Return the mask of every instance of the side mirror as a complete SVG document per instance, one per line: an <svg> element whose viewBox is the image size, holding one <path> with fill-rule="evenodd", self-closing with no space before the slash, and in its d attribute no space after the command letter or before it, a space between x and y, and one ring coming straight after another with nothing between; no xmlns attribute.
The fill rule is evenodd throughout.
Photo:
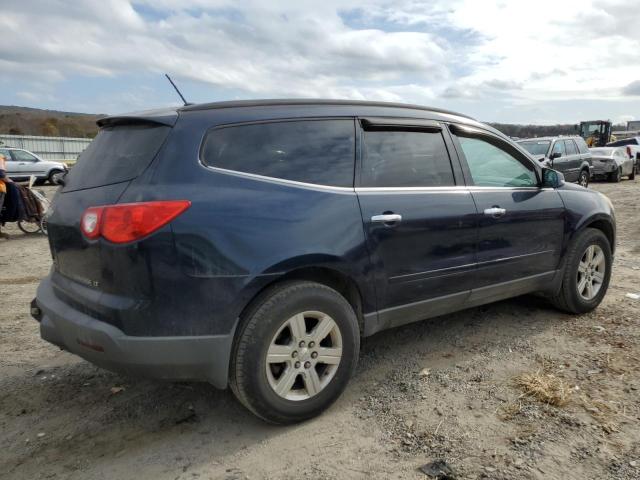
<svg viewBox="0 0 640 480"><path fill-rule="evenodd" d="M550 157L550 160L553 160L562 156L562 153L560 152L553 152Z"/></svg>
<svg viewBox="0 0 640 480"><path fill-rule="evenodd" d="M547 168L543 168L542 172L543 180L542 184L543 188L556 188L560 187L565 184L564 176L561 172L551 169Z"/></svg>

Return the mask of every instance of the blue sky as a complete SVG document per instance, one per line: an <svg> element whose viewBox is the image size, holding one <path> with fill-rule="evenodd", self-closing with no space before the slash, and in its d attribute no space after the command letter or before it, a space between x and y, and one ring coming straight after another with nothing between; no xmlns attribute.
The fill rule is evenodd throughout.
<svg viewBox="0 0 640 480"><path fill-rule="evenodd" d="M96 113L113 113L178 104L178 97L162 75L169 72L190 102L253 98L310 97L368 99L416 103L454 109L486 121L547 124L597 118L623 121L640 117L640 11L629 8L626 0L575 0L530 2L523 0L376 0L272 1L186 0L91 0L79 3L66 0L3 0L0 24L4 38L0 45L0 104Z"/></svg>

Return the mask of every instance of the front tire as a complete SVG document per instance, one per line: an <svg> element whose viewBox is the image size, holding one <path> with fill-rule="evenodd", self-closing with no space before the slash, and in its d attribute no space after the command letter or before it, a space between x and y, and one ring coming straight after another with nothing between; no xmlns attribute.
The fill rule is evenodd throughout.
<svg viewBox="0 0 640 480"><path fill-rule="evenodd" d="M332 404L344 390L355 370L359 354L360 338L357 318L352 307L342 295L327 286L307 281L285 282L269 290L256 300L244 317L233 349L230 370L230 386L241 403L260 418L273 423L288 424L303 421L318 415Z"/></svg>
<svg viewBox="0 0 640 480"><path fill-rule="evenodd" d="M584 187L584 188L588 188L589 182L589 178L590 176L588 171L586 170L581 170L578 180L578 184Z"/></svg>
<svg viewBox="0 0 640 480"><path fill-rule="evenodd" d="M592 228L588 228L579 234L567 251L565 266L562 285L559 293L551 299L553 304L559 309L568 313L578 314L588 312L596 308L601 302L608 288L612 266L612 255L609 241L602 231Z"/></svg>
<svg viewBox="0 0 640 480"><path fill-rule="evenodd" d="M49 173L48 180L51 185L56 185L56 186L60 184L60 180L64 175L64 171L60 170L53 170Z"/></svg>

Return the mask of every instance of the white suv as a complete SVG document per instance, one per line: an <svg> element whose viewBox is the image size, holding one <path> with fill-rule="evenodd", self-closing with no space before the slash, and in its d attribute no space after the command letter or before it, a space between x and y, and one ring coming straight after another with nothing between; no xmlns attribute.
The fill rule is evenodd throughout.
<svg viewBox="0 0 640 480"><path fill-rule="evenodd" d="M4 155L6 159L7 175L14 180L22 180L27 179L33 175L40 182L48 181L52 184L57 185L64 174L67 172L68 168L64 163L44 160L27 150L9 147L0 147L0 154Z"/></svg>

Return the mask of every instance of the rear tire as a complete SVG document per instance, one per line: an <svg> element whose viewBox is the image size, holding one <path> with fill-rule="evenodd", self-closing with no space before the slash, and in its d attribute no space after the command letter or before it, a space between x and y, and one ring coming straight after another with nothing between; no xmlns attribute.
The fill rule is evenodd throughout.
<svg viewBox="0 0 640 480"><path fill-rule="evenodd" d="M609 174L609 181L612 182L617 183L621 181L622 176L622 172L621 168L618 168L616 171Z"/></svg>
<svg viewBox="0 0 640 480"><path fill-rule="evenodd" d="M630 181L635 179L636 172L636 168L635 163L634 165L631 172L628 177Z"/></svg>
<svg viewBox="0 0 640 480"><path fill-rule="evenodd" d="M611 247L607 238L602 231L588 227L576 237L567 251L562 284L559 293L551 298L553 305L564 312L575 314L586 313L596 308L601 302L608 288L611 274L612 262ZM593 252L593 258L589 258L590 252Z"/></svg>
<svg viewBox="0 0 640 480"><path fill-rule="evenodd" d="M290 424L306 420L318 415L326 409L341 395L355 370L359 354L360 340L358 321L353 309L346 299L333 289L321 284L305 281L294 281L280 284L259 296L241 321L240 330L233 348L230 370L230 387L241 403L253 413L266 421L279 424Z"/></svg>

